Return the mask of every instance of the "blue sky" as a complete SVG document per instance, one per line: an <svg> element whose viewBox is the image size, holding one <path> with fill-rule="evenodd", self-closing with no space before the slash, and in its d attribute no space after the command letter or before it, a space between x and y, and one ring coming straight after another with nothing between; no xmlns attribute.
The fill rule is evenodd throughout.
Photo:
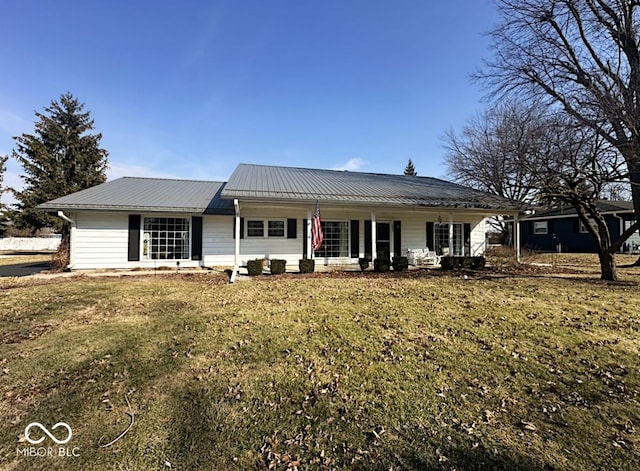
<svg viewBox="0 0 640 471"><path fill-rule="evenodd" d="M468 77L490 54L486 34L498 19L491 0L316 1L294 0L165 1L23 0L2 4L0 53L4 73L0 74L0 154L9 154L14 147L12 136L34 131L35 114L68 90L84 103L95 121L96 131L103 134L102 146L110 152L109 179L125 175L225 180L240 162L401 174L410 157L421 175L444 177L442 136L447 129L459 130L473 114L484 107L481 88ZM20 186L20 165L10 161L5 184Z"/></svg>

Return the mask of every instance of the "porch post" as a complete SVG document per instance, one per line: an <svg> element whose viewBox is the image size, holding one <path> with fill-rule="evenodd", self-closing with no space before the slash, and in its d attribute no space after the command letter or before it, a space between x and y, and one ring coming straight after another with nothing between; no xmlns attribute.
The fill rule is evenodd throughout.
<svg viewBox="0 0 640 471"><path fill-rule="evenodd" d="M239 269L240 257L240 237L241 229L240 224L241 224L239 203L238 199L234 199L235 217L235 238L234 261L234 268L230 280L232 284L235 280Z"/></svg>
<svg viewBox="0 0 640 471"><path fill-rule="evenodd" d="M521 235L520 230L519 219L518 215L514 215L514 220L513 220L515 236L516 256L516 260L519 264L521 261Z"/></svg>
<svg viewBox="0 0 640 471"><path fill-rule="evenodd" d="M374 261L377 257L377 246L376 241L377 237L376 218L376 216L375 211L371 211L371 238L372 258Z"/></svg>
<svg viewBox="0 0 640 471"><path fill-rule="evenodd" d="M454 239L453 218L453 214L449 212L449 228L448 226L449 232L449 256L453 256L454 254Z"/></svg>
<svg viewBox="0 0 640 471"><path fill-rule="evenodd" d="M307 249L307 253L306 255L308 259L313 258L313 253L311 245L312 245L312 214L311 210L307 210L307 224L305 230L305 236L307 239L307 243L306 245Z"/></svg>

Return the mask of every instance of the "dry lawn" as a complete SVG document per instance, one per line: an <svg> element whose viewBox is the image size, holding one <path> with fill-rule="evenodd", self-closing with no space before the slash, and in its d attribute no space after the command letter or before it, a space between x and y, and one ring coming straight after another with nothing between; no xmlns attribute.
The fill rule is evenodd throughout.
<svg viewBox="0 0 640 471"><path fill-rule="evenodd" d="M516 270L502 265L491 271L444 273L426 271L399 276L355 273L268 277L228 285L222 276L193 274L116 278L58 278L33 280L5 280L0 296L0 437L2 469L119 470L271 469L562 470L640 470L640 305L640 268L624 268L623 283L600 283L593 271L563 268L559 277L546 268ZM35 420L50 427L64 420L74 431L68 445L79 456L23 457L16 452L30 445L24 441L25 426ZM136 421L127 433L109 447L103 447L128 428L132 415ZM47 438L40 447L53 446Z"/></svg>

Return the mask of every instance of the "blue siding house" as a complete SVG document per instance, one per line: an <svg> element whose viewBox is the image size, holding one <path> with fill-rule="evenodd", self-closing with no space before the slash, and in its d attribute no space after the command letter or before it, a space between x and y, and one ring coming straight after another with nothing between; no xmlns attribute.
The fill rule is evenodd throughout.
<svg viewBox="0 0 640 471"><path fill-rule="evenodd" d="M595 252L596 248L592 237L579 219L576 210L570 206L544 210L537 210L530 216L520 219L521 246L532 250L547 251L578 252ZM634 223L634 212L632 202L601 200L598 205L608 225L612 240L617 240L624 231ZM640 248L640 235L637 230L626 242L622 248L622 252L637 252Z"/></svg>

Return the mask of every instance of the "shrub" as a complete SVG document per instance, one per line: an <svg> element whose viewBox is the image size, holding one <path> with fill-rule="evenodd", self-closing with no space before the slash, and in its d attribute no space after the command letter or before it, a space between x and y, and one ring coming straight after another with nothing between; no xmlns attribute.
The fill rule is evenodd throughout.
<svg viewBox="0 0 640 471"><path fill-rule="evenodd" d="M464 268L469 269L479 269L484 268L486 261L485 257L481 256L466 256L462 257L450 256L446 256L441 258L441 268L444 270L448 270Z"/></svg>
<svg viewBox="0 0 640 471"><path fill-rule="evenodd" d="M272 275L277 275L285 273L286 269L286 260L280 259L272 259L271 262L270 267L270 271Z"/></svg>
<svg viewBox="0 0 640 471"><path fill-rule="evenodd" d="M395 271L404 271L408 269L408 258L403 256L394 256L392 261L392 265Z"/></svg>
<svg viewBox="0 0 640 471"><path fill-rule="evenodd" d="M389 271L390 267L390 263L389 259L385 258L378 258L374 260L374 270L377 272L385 272Z"/></svg>
<svg viewBox="0 0 640 471"><path fill-rule="evenodd" d="M315 268L315 260L306 258L299 260L299 267L300 273L313 273Z"/></svg>
<svg viewBox="0 0 640 471"><path fill-rule="evenodd" d="M249 276L257 276L262 275L263 271L263 264L264 260L262 259L254 259L256 260L251 260L247 261L247 269Z"/></svg>
<svg viewBox="0 0 640 471"><path fill-rule="evenodd" d="M371 262L370 258L359 258L359 262L358 262L361 269L363 271L369 267Z"/></svg>

